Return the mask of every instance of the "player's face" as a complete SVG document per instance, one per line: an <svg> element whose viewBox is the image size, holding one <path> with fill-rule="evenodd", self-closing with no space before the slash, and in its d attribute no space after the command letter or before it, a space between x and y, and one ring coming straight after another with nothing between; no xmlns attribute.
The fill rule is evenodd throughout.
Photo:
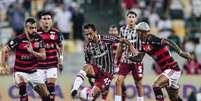
<svg viewBox="0 0 201 101"><path fill-rule="evenodd" d="M129 14L128 13L127 20L128 25L135 25L137 21L137 17L133 14Z"/></svg>
<svg viewBox="0 0 201 101"><path fill-rule="evenodd" d="M36 32L37 32L37 24L36 23L32 24L31 23L27 23L25 29L26 30L28 34L32 34Z"/></svg>
<svg viewBox="0 0 201 101"><path fill-rule="evenodd" d="M114 28L111 27L109 30L109 34L118 35L118 29L116 27Z"/></svg>
<svg viewBox="0 0 201 101"><path fill-rule="evenodd" d="M84 29L85 36L86 40L91 41L89 42L93 42L95 40L96 32L94 31L90 28L86 29Z"/></svg>
<svg viewBox="0 0 201 101"><path fill-rule="evenodd" d="M49 15L45 15L41 17L40 24L42 27L48 28L52 26L53 22L52 17Z"/></svg>

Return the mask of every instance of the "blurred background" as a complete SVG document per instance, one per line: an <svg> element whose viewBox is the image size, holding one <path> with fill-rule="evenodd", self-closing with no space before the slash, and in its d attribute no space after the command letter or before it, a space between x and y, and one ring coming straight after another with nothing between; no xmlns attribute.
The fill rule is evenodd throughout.
<svg viewBox="0 0 201 101"><path fill-rule="evenodd" d="M169 39L176 42L181 48L194 54L195 59L191 61L187 61L180 57L172 50L174 58L178 61L180 66L183 70L183 75L180 80L181 88L180 95L187 101L201 101L201 25L201 0L0 0L0 49L11 39L22 33L23 33L24 21L27 17L34 16L42 10L51 10L54 14L54 26L58 28L63 34L65 38L65 55L64 59L65 63L63 72L59 74L59 79L56 88L57 101L79 101L71 99L69 95L70 89L77 72L81 69L84 63L83 44L84 37L82 31L83 24L88 23L92 23L96 25L99 33L102 34L108 34L110 25L115 25L119 28L126 23L125 18L126 11L132 10L138 13L139 21L145 21L150 24L152 33L160 37ZM145 62L144 69L145 98L146 101L154 100L154 97L151 85L154 81L156 77L160 72L157 65L153 63L152 57L146 56L143 61ZM12 80L12 72L9 76L0 76L0 101L17 101L18 96L18 92ZM130 76L126 79L127 95L127 101L135 100L137 94L135 88L132 78ZM28 89L31 101L39 101L39 97L30 89ZM114 78L108 101L113 101L114 93ZM12 69L14 62L15 56L11 55L9 59L9 64ZM86 81L86 86L88 85Z"/></svg>

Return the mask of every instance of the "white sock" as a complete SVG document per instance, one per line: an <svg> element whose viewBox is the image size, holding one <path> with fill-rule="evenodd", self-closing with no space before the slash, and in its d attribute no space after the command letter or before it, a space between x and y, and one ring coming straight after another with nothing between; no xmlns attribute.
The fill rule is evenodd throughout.
<svg viewBox="0 0 201 101"><path fill-rule="evenodd" d="M86 77L86 72L82 70L79 70L81 71L77 74L77 78L76 76L73 86L73 89L71 90L78 90L81 85Z"/></svg>
<svg viewBox="0 0 201 101"><path fill-rule="evenodd" d="M142 97L137 96L137 101L144 101L143 95Z"/></svg>
<svg viewBox="0 0 201 101"><path fill-rule="evenodd" d="M115 96L115 101L122 101L122 96L116 95Z"/></svg>

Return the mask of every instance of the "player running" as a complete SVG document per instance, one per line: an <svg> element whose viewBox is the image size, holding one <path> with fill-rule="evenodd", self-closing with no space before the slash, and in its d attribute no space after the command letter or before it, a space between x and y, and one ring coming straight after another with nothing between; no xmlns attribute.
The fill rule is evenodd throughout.
<svg viewBox="0 0 201 101"><path fill-rule="evenodd" d="M181 70L178 65L178 64L173 58L168 48L166 47L168 46L172 48L181 56L187 59L192 59L192 55L187 52L182 51L175 43L167 39L159 38L151 34L150 33L150 28L148 24L144 22L140 22L136 27L137 41L136 40L138 46L140 46L135 48L140 52L143 52L148 54L148 55L152 57L159 66L161 68L162 72L154 83L153 86L154 94L155 92L156 101L164 101L164 97L162 92L162 88L166 88L167 91L170 99L172 101L182 101L178 94L179 92L179 88L178 81L181 75ZM130 60L135 61L136 61L136 58L134 57L129 57ZM134 54L137 51L131 45L132 49L131 47L132 51L133 49L135 50Z"/></svg>
<svg viewBox="0 0 201 101"><path fill-rule="evenodd" d="M55 85L57 78L58 74L58 68L62 70L63 68L63 53L64 49L63 42L63 38L62 33L60 33L58 29L52 27L53 25L53 16L52 12L48 11L41 11L43 12L39 13L39 17L38 15L40 27L37 32L38 35L43 38L44 42L45 49L46 55L46 59L38 63L38 70L40 73L41 77L46 83L48 90L50 94L50 97L51 101L54 101L55 99Z"/></svg>
<svg viewBox="0 0 201 101"><path fill-rule="evenodd" d="M47 89L45 84L42 79L41 79L39 74L37 71L37 62L46 58L45 50L43 41L42 40L36 33L36 27L37 25L35 19L31 18L28 18L25 22L25 33L18 36L14 39L8 42L8 44L3 48L2 55L2 63L0 67L0 70L1 74L5 74L8 73L8 69L6 66L7 61L9 53L10 51L15 52L16 57L15 61L14 70L14 80L16 84L19 89L20 101L28 101L28 95L26 90L27 88L27 84L30 84L37 93L41 96L42 100L43 101L50 101L49 98Z"/></svg>

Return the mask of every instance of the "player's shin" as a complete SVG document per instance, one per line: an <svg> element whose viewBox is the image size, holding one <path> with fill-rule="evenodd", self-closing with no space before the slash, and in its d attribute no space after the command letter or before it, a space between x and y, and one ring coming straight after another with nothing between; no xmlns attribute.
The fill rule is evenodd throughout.
<svg viewBox="0 0 201 101"><path fill-rule="evenodd" d="M164 101L164 97L162 91L160 87L153 87L153 90L155 95L156 101Z"/></svg>
<svg viewBox="0 0 201 101"><path fill-rule="evenodd" d="M71 96L74 97L76 96L78 92L77 91L80 87L86 77L86 72L84 70L80 70L80 71L77 75L74 82L71 92Z"/></svg>
<svg viewBox="0 0 201 101"><path fill-rule="evenodd" d="M28 101L28 96L26 90L27 87L25 82L20 82L22 83L19 83L18 87L19 85L19 89L20 101Z"/></svg>

